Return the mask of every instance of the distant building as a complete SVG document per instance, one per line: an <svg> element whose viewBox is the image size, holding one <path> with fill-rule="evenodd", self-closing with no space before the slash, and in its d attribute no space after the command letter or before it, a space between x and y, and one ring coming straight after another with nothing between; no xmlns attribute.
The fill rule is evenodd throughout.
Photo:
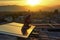
<svg viewBox="0 0 60 40"><path fill-rule="evenodd" d="M17 16L19 17L15 18L15 21L18 22L23 21L24 20L24 16Z"/></svg>
<svg viewBox="0 0 60 40"><path fill-rule="evenodd" d="M10 16L3 19L6 20L8 22L12 22L13 20L14 19Z"/></svg>

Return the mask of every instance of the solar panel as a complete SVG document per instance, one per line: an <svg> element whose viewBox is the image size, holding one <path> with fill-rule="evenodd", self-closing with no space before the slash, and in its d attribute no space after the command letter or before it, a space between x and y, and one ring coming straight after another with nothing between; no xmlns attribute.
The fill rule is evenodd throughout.
<svg viewBox="0 0 60 40"><path fill-rule="evenodd" d="M24 24L20 23L11 22L13 23L3 24L5 25L0 25L0 33L2 33L15 36L21 37L28 38L28 37L35 27L36 26L31 25L31 27L27 30L28 34L27 35L23 35L21 31L22 28Z"/></svg>

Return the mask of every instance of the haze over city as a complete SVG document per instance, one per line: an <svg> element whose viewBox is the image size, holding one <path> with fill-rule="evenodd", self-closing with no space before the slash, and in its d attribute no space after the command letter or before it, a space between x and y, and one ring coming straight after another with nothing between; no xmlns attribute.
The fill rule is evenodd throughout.
<svg viewBox="0 0 60 40"><path fill-rule="evenodd" d="M52 7L54 7L54 6L56 7L56 6L58 6L57 9L59 8L60 5L60 0L0 0L0 6L5 6L5 5L18 5L18 6L25 6L25 8L29 9L29 10L36 11L42 9L45 10L45 9L51 9ZM27 7L26 7L27 6ZM32 8L33 8L33 9ZM54 8L53 9L54 9Z"/></svg>

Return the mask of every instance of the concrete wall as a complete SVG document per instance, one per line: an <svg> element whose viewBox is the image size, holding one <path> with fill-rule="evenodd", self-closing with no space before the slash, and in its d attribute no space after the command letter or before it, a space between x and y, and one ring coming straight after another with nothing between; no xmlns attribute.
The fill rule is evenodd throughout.
<svg viewBox="0 0 60 40"><path fill-rule="evenodd" d="M0 34L0 40L17 40L17 38L16 37L3 34Z"/></svg>

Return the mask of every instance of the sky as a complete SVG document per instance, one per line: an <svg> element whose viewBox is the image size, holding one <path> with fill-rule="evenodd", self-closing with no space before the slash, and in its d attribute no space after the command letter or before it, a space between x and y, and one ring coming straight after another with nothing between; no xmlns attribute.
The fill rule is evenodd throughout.
<svg viewBox="0 0 60 40"><path fill-rule="evenodd" d="M22 5L20 6L25 5L27 5L26 1L27 3L27 0L0 0L0 5ZM60 0L39 0L41 1L39 5L48 6L60 5Z"/></svg>

